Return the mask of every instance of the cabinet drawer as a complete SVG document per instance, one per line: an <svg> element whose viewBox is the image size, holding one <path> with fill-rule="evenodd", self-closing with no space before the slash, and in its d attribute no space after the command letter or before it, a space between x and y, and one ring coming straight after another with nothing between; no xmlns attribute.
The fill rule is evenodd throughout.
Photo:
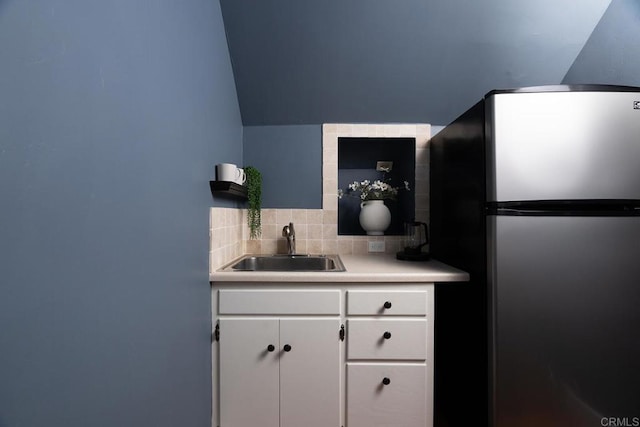
<svg viewBox="0 0 640 427"><path fill-rule="evenodd" d="M348 342L347 352L349 359L389 359L412 360L426 360L427 319L397 320L377 320L349 319L348 324L347 338Z"/></svg>
<svg viewBox="0 0 640 427"><path fill-rule="evenodd" d="M426 291L347 291L347 315L426 315Z"/></svg>
<svg viewBox="0 0 640 427"><path fill-rule="evenodd" d="M352 427L424 427L432 424L432 419L427 420L427 412L428 404L426 400L426 370L424 365L361 365L347 364L347 426ZM382 382L386 378L390 381L386 385Z"/></svg>
<svg viewBox="0 0 640 427"><path fill-rule="evenodd" d="M252 314L256 315L267 314L290 314L313 315L340 315L340 290L219 290L219 314Z"/></svg>

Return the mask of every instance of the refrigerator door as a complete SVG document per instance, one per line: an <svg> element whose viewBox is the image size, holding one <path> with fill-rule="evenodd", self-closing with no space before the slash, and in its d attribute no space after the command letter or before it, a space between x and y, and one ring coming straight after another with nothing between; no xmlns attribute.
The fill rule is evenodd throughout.
<svg viewBox="0 0 640 427"><path fill-rule="evenodd" d="M487 141L487 201L495 201L605 199L640 199L640 112L640 92L566 92L510 93L495 94L487 97L485 106Z"/></svg>
<svg viewBox="0 0 640 427"><path fill-rule="evenodd" d="M493 368L492 382L493 426L597 427L609 417L628 420L628 425L640 424L640 303L640 217L551 217L489 216L487 220L489 284L492 302Z"/></svg>

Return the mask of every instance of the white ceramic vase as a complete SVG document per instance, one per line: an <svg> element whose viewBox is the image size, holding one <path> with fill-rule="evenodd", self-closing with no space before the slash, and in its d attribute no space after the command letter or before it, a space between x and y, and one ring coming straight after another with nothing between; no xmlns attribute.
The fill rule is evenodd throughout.
<svg viewBox="0 0 640 427"><path fill-rule="evenodd" d="M385 230L389 227L391 220L391 214L383 200L369 200L361 203L361 211L359 216L359 220L362 228L365 230L367 235L383 235Z"/></svg>

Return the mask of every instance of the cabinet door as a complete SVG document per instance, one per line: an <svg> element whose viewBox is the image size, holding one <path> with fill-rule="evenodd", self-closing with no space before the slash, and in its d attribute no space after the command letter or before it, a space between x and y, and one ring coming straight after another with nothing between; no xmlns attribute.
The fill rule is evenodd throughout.
<svg viewBox="0 0 640 427"><path fill-rule="evenodd" d="M219 349L220 423L221 427L279 427L279 367L279 331L277 319L221 319ZM268 345L274 345L274 351L268 352Z"/></svg>
<svg viewBox="0 0 640 427"><path fill-rule="evenodd" d="M280 427L325 427L340 426L340 374L339 319L300 319L280 319L280 397ZM284 351L284 345L290 345L290 351Z"/></svg>
<svg viewBox="0 0 640 427"><path fill-rule="evenodd" d="M432 425L432 419L428 414L428 403L426 399L425 365L364 365L348 364L347 369L347 427L423 427Z"/></svg>

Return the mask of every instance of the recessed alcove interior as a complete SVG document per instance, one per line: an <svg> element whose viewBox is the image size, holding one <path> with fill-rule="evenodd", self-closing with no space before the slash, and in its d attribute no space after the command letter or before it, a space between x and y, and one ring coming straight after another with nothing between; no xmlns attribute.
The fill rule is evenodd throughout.
<svg viewBox="0 0 640 427"><path fill-rule="evenodd" d="M351 182L367 180L371 181L380 180L400 189L395 199L383 201L391 213L391 224L385 232L386 236L395 236L402 235L404 222L413 220L415 216L415 169L416 139L411 137L338 137L338 187L346 193L338 202L338 235L366 235L359 223L359 215L361 208L361 201L358 193L349 193L348 186ZM389 172L376 171L378 161L392 162L392 166ZM409 190L405 190L404 181L408 182Z"/></svg>

